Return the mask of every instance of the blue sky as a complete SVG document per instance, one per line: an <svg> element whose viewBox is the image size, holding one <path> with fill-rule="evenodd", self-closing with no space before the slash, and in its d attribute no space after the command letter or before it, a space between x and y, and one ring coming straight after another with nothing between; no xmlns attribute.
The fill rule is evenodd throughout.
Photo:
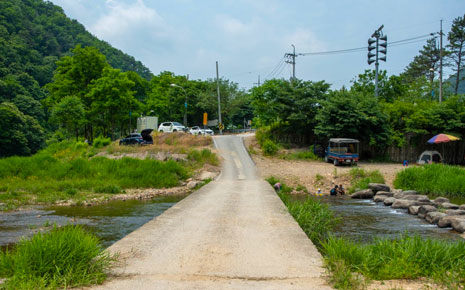
<svg viewBox="0 0 465 290"><path fill-rule="evenodd" d="M238 83L241 88L250 89L260 76L261 80L273 77L289 78L291 74L291 65L282 65L275 70L286 52L292 52L291 44L295 45L297 53L328 51L367 46L367 39L382 24L389 41L402 40L439 31L440 19L443 19L444 33L448 32L454 18L465 15L465 0L399 0L383 1L377 0L327 1L229 0L172 0L168 1L134 0L51 0L55 4L61 6L69 17L78 20L93 34L141 61L155 74L164 71L171 71L179 75L189 75L190 79L201 79L214 78L216 74L215 61L219 62L220 76ZM342 85L350 86L350 82L356 75L374 67L367 64L367 51L353 53L318 56L298 56L296 60L296 78L315 81L324 80L339 89ZM388 70L388 74L400 74L427 41L422 41L388 48L387 63L381 62L380 68ZM451 71L446 69L445 76Z"/></svg>

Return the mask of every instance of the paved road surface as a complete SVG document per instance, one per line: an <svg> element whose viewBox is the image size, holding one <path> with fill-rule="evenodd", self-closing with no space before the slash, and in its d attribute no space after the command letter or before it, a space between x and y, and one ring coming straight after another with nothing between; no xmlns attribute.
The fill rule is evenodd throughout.
<svg viewBox="0 0 465 290"><path fill-rule="evenodd" d="M222 172L218 179L192 194L159 216L108 248L112 253L119 252L123 262L113 270L113 276L104 284L94 289L247 289L330 289L320 276L324 273L321 256L311 242L288 213L285 207L269 185L257 176L254 165L245 149L241 138L237 136L216 136L215 141L224 159Z"/></svg>

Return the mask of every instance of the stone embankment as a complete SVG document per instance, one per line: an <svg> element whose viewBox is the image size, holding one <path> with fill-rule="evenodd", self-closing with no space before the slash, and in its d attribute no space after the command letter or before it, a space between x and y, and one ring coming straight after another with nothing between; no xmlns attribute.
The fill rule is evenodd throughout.
<svg viewBox="0 0 465 290"><path fill-rule="evenodd" d="M407 210L409 214L416 215L420 218L424 219L431 224L435 224L439 227L444 228L452 227L456 232L465 233L465 205L458 205L450 203L449 199L442 197L431 200L425 195L419 195L416 191L410 190L404 191L400 189L391 190L389 186L383 184L369 183L369 189L358 191L351 195L351 198L370 199L378 203L382 203L386 206L390 206L396 209L403 209Z"/></svg>

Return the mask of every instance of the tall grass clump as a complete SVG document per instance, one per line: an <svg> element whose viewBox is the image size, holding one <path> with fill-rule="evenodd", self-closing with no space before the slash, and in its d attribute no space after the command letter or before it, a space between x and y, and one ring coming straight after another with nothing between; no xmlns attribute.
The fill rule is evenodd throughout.
<svg viewBox="0 0 465 290"><path fill-rule="evenodd" d="M96 137L93 141L93 145L92 146L96 148L102 148L111 144L111 140L110 138L106 138L100 135L101 136Z"/></svg>
<svg viewBox="0 0 465 290"><path fill-rule="evenodd" d="M217 166L219 165L219 161L217 157L213 152L208 149L203 149L201 150L191 150L188 152L187 159L192 162L196 163L196 164L201 167L206 163Z"/></svg>
<svg viewBox="0 0 465 290"><path fill-rule="evenodd" d="M55 226L50 232L46 233L39 232L30 239L23 239L18 243L13 251L0 252L0 277L8 278L3 287L7 289L54 289L81 286L103 282L106 277L105 271L109 268L113 259L101 246L97 237L83 230L82 226L67 226L60 228Z"/></svg>
<svg viewBox="0 0 465 290"><path fill-rule="evenodd" d="M442 240L426 239L419 236L403 236L395 240L383 239L377 239L373 243L364 245L341 238L330 237L323 243L321 248L330 270L334 271L343 265L343 270L361 274L366 278L378 280L403 279L416 279L421 277L430 278L443 285L453 286L452 289L458 289L459 285L465 286L465 241L459 241L451 242Z"/></svg>
<svg viewBox="0 0 465 290"><path fill-rule="evenodd" d="M368 188L368 184L371 183L385 183L384 177L382 175L378 170L368 171L365 170L360 168L354 168L349 171L349 175L351 179L351 186L349 189L349 193L352 193L356 191Z"/></svg>
<svg viewBox="0 0 465 290"><path fill-rule="evenodd" d="M282 183L281 184L281 190L277 192L279 196L288 209L289 212L297 222L302 229L313 242L318 245L327 238L329 233L337 222L337 219L334 217L327 204L322 203L313 197L309 197L303 201L293 200L289 194L293 189ZM273 185L280 181L274 177L271 177L266 180L272 185Z"/></svg>
<svg viewBox="0 0 465 290"><path fill-rule="evenodd" d="M410 189L426 194L443 195L451 197L465 197L465 170L457 166L446 165L442 164L431 164L417 167L410 167L398 172L394 181L394 186L397 188L401 188L405 190Z"/></svg>

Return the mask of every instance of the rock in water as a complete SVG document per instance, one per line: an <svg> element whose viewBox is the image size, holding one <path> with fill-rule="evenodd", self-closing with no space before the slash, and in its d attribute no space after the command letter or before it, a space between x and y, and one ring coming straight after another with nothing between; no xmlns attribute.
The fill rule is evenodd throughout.
<svg viewBox="0 0 465 290"><path fill-rule="evenodd" d="M445 202L441 204L441 207L445 209L459 209L459 206L458 205L447 202Z"/></svg>
<svg viewBox="0 0 465 290"><path fill-rule="evenodd" d="M449 199L448 199L444 197L436 197L438 198L434 199L433 203L435 203L437 205L441 204L446 202L449 203Z"/></svg>
<svg viewBox="0 0 465 290"><path fill-rule="evenodd" d="M385 201L383 202L385 206L390 206L397 200L393 197L389 197L383 200Z"/></svg>
<svg viewBox="0 0 465 290"><path fill-rule="evenodd" d="M408 208L408 213L412 215L417 215L419 211L420 206L417 206L413 205Z"/></svg>
<svg viewBox="0 0 465 290"><path fill-rule="evenodd" d="M452 221L457 219L464 220L465 220L465 217L463 216L445 216L441 218L440 219L438 222L438 226L442 228L451 227L452 225Z"/></svg>
<svg viewBox="0 0 465 290"><path fill-rule="evenodd" d="M368 186L374 193L377 193L379 191L384 191L389 192L391 191L389 186L385 184L373 183L369 183Z"/></svg>
<svg viewBox="0 0 465 290"><path fill-rule="evenodd" d="M454 219L451 224L453 229L461 233L465 232L465 219Z"/></svg>
<svg viewBox="0 0 465 290"><path fill-rule="evenodd" d="M351 198L358 199L368 199L373 198L374 194L374 192L370 189L366 189L364 190L358 191L352 194L351 197Z"/></svg>
<svg viewBox="0 0 465 290"><path fill-rule="evenodd" d="M431 211L433 212L428 212L425 217L425 220L431 224L437 224L440 219L441 218L447 215L444 213L439 212L435 211Z"/></svg>

